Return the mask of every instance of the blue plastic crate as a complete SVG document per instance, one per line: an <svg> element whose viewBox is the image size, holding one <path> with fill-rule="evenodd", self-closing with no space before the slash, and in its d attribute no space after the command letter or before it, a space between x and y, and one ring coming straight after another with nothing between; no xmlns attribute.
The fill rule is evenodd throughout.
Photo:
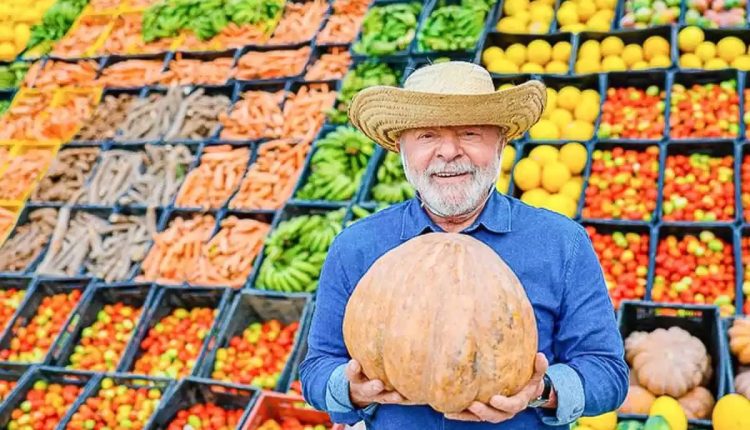
<svg viewBox="0 0 750 430"><path fill-rule="evenodd" d="M199 92L203 94L199 97L225 97L228 101L227 107L224 113L229 113L232 105L232 101L235 95L236 86L233 84L226 84L222 85L190 85L181 87L184 95L188 97ZM187 137L177 137L159 136L166 142L200 143L218 138L222 128L223 128L219 120L219 115L215 119L216 122L211 131L207 134L198 138L194 139ZM186 116L183 122L183 126L190 121ZM187 109L190 110L189 104Z"/></svg>
<svg viewBox="0 0 750 430"><path fill-rule="evenodd" d="M16 270L12 269L10 265L1 267L0 270L6 269L0 274L11 275L18 275L33 272L45 254L51 238L53 234L54 224L47 235L42 235L40 232L37 240L42 240L43 244L36 252L27 255L24 259L23 267ZM57 219L57 208L49 205L39 206L40 205L27 204L22 210L13 229L4 243L0 244L0 250L7 246L9 240L17 238L17 240L24 241L33 239L33 237L27 238L19 233L20 226L28 226L31 221L30 216L38 210L54 210L55 223ZM13 266L21 266L21 260ZM43 212L39 212L40 217Z"/></svg>
<svg viewBox="0 0 750 430"><path fill-rule="evenodd" d="M6 276L0 276L0 289L5 291L13 289L20 291L24 291L24 296L19 302L17 307L13 312L5 324L0 325L0 340L11 327L11 323L16 316L24 307L26 303L33 294L35 284L32 277L26 276L20 276L8 275Z"/></svg>
<svg viewBox="0 0 750 430"><path fill-rule="evenodd" d="M71 151L75 152L84 149L90 148L96 151L96 155L89 165L89 170L84 177L83 182L78 190L72 189L71 192L74 196L79 191L84 190L87 186L90 175L93 171L94 167L98 164L99 156L101 152L101 146L96 144L92 145L87 143L82 143L71 147L65 146L58 151L53 162L51 163L50 167L54 166L62 156ZM70 203L70 198L67 202L60 199L53 200L47 199L42 200L37 198L37 194L40 190L41 184L34 189L29 198L29 201L40 204L61 205ZM45 175L45 176L49 177L49 169ZM53 179L51 184L56 184ZM58 171L58 173L63 173L62 171Z"/></svg>
<svg viewBox="0 0 750 430"><path fill-rule="evenodd" d="M306 47L310 49L305 60L300 72L292 75L280 76L275 76L271 78L246 78L235 75L235 80L239 82L253 82L274 81L284 79L295 79L302 78L312 56L314 43L309 41L300 43L271 45L270 44L260 45L247 45L242 48L235 59L234 67L236 72L244 56L251 52L256 52L263 53L271 51L297 51Z"/></svg>
<svg viewBox="0 0 750 430"><path fill-rule="evenodd" d="M186 60L195 60L203 62L213 61L222 58L226 58L231 60L231 66L234 67L240 52L240 49L236 48L230 48L225 50L215 51L189 51L181 50L170 55L166 59L164 66L164 72L169 71L172 64L179 59ZM227 80L220 84L208 84L204 82L192 82L179 85L196 85L200 86L227 85L233 85L234 79L230 76L228 76ZM157 86L164 88L167 86L159 84Z"/></svg>
<svg viewBox="0 0 750 430"><path fill-rule="evenodd" d="M638 89L645 90L651 86L657 86L661 91L665 91L663 103L664 107L663 115L665 124L663 134L657 139L607 138L599 138L600 141L628 142L633 141L649 144L660 143L668 138L669 134L669 101L670 75L663 71L640 71L636 72L613 72L601 75L603 85L600 92L602 104L600 109L599 128L596 134L598 139L601 123L601 112L607 99L607 91L612 88L625 88L632 87Z"/></svg>

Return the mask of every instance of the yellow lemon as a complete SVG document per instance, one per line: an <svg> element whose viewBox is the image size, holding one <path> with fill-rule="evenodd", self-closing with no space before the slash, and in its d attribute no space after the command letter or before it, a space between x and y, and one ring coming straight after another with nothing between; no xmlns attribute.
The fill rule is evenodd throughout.
<svg viewBox="0 0 750 430"><path fill-rule="evenodd" d="M550 24L549 22L534 22L530 23L527 30L528 34L545 34L549 32Z"/></svg>
<svg viewBox="0 0 750 430"><path fill-rule="evenodd" d="M541 207L544 203L549 197L549 193L542 188L535 188L524 192L521 196L520 200L525 203L531 206L536 207Z"/></svg>
<svg viewBox="0 0 750 430"><path fill-rule="evenodd" d="M10 42L4 42L0 44L0 60L5 61L10 61L14 59L16 55L16 50L14 44Z"/></svg>
<svg viewBox="0 0 750 430"><path fill-rule="evenodd" d="M560 135L558 128L555 123L548 119L540 119L529 131L530 139L537 140L555 140L559 139Z"/></svg>
<svg viewBox="0 0 750 430"><path fill-rule="evenodd" d="M614 430L617 426L617 416L616 412L609 412L604 414L592 417L582 417L578 419L578 424L584 425L589 427L593 430Z"/></svg>
<svg viewBox="0 0 750 430"><path fill-rule="evenodd" d="M614 10L617 4L617 0L595 0L598 9L607 9Z"/></svg>
<svg viewBox="0 0 750 430"><path fill-rule="evenodd" d="M586 30L586 25L582 23L576 23L574 24L570 24L566 26L561 27L561 32L579 33Z"/></svg>
<svg viewBox="0 0 750 430"><path fill-rule="evenodd" d="M554 10L550 6L540 3L536 3L531 5L529 10L532 21L543 22L550 22L554 15Z"/></svg>
<svg viewBox="0 0 750 430"><path fill-rule="evenodd" d="M552 59L557 61L564 62L568 62L570 58L571 48L571 44L566 41L562 41L555 43L552 49Z"/></svg>
<svg viewBox="0 0 750 430"><path fill-rule="evenodd" d="M557 91L552 88L548 87L546 89L547 96L547 100L542 116L546 119L557 107Z"/></svg>
<svg viewBox="0 0 750 430"><path fill-rule="evenodd" d="M654 56L659 55L669 56L670 52L669 42L661 36L650 36L644 41L643 48L644 56L647 61L650 61Z"/></svg>
<svg viewBox="0 0 750 430"><path fill-rule="evenodd" d="M713 58L708 61L704 64L704 68L708 70L715 70L724 69L729 67L727 62L720 58Z"/></svg>
<svg viewBox="0 0 750 430"><path fill-rule="evenodd" d="M545 70L548 73L564 74L568 72L568 66L567 62L555 61L551 61L546 65Z"/></svg>
<svg viewBox="0 0 750 430"><path fill-rule="evenodd" d="M696 48L700 43L704 41L705 36L703 31L700 27L696 26L689 26L682 29L678 34L678 46L681 52L694 52Z"/></svg>
<svg viewBox="0 0 750 430"><path fill-rule="evenodd" d="M642 70L649 69L650 67L650 65L645 61L637 61L631 68L631 70Z"/></svg>
<svg viewBox="0 0 750 430"><path fill-rule="evenodd" d="M606 19L595 16L589 20L586 24L587 28L593 31L602 32L606 32L610 30L611 26L611 19Z"/></svg>
<svg viewBox="0 0 750 430"><path fill-rule="evenodd" d="M510 182L510 178L506 175L505 174L501 174L496 181L496 187L499 192L503 194L507 194L509 189Z"/></svg>
<svg viewBox="0 0 750 430"><path fill-rule="evenodd" d="M540 145L533 148L529 153L528 158L529 158L535 161L541 166L543 167L550 162L557 161L559 157L559 151L557 147L550 145Z"/></svg>
<svg viewBox="0 0 750 430"><path fill-rule="evenodd" d="M505 57L520 67L526 62L526 47L519 43L514 43L506 48L505 53Z"/></svg>
<svg viewBox="0 0 750 430"><path fill-rule="evenodd" d="M587 40L580 46L578 56L579 54L579 59L590 58L594 59L598 61L601 57L601 51L599 42L595 40Z"/></svg>
<svg viewBox="0 0 750 430"><path fill-rule="evenodd" d="M564 2L557 12L557 18L560 25L563 26L581 23L577 12L576 7L571 1L566 1L568 2Z"/></svg>
<svg viewBox="0 0 750 430"><path fill-rule="evenodd" d="M609 36L602 40L600 45L601 49L601 55L606 56L616 55L620 55L624 48L624 44L622 40L618 37L614 36Z"/></svg>
<svg viewBox="0 0 750 430"><path fill-rule="evenodd" d="M527 57L529 61L533 62L542 66L546 65L550 60L552 56L552 46L545 40L541 39L537 39L529 43L527 50Z"/></svg>
<svg viewBox="0 0 750 430"><path fill-rule="evenodd" d="M556 160L553 160L542 166L542 173L541 182L544 189L551 193L557 193L562 187L570 178L571 174L567 166L561 162Z"/></svg>
<svg viewBox="0 0 750 430"><path fill-rule="evenodd" d="M580 99L581 93L579 89L573 86L566 86L561 89L558 93L558 98L557 102L560 107L567 109L572 112L578 104Z"/></svg>
<svg viewBox="0 0 750 430"><path fill-rule="evenodd" d="M504 58L504 54L503 50L499 47L495 46L491 46L483 51L482 56L482 61L484 65L490 64L495 60L502 59Z"/></svg>
<svg viewBox="0 0 750 430"><path fill-rule="evenodd" d="M569 197L575 201L578 202L580 198L582 189L582 185L580 181L575 180L572 178L564 184L560 191L560 193L565 195Z"/></svg>
<svg viewBox="0 0 750 430"><path fill-rule="evenodd" d="M673 398L668 396L659 396L652 404L649 410L649 416L661 415L668 423L671 430L687 430L687 420L685 412L679 402Z"/></svg>
<svg viewBox="0 0 750 430"><path fill-rule="evenodd" d="M594 123L599 114L599 103L594 102L588 99L582 99L581 101L575 109L574 114L575 119L592 123Z"/></svg>
<svg viewBox="0 0 750 430"><path fill-rule="evenodd" d="M671 65L671 61L669 57L664 55L655 55L657 56L653 56L649 62L650 66L656 68L669 68Z"/></svg>
<svg viewBox="0 0 750 430"><path fill-rule="evenodd" d="M750 55L744 54L739 56L732 62L731 66L740 70L746 71L750 71Z"/></svg>
<svg viewBox="0 0 750 430"><path fill-rule="evenodd" d="M496 73L500 74L507 73L519 73L519 68L516 64L505 58L500 58L487 65L487 70L492 73Z"/></svg>
<svg viewBox="0 0 750 430"><path fill-rule="evenodd" d="M639 45L635 44L629 44L624 47L622 54L622 58L625 63L629 68L636 63L643 60L643 54L642 49Z"/></svg>
<svg viewBox="0 0 750 430"><path fill-rule="evenodd" d="M745 53L746 47L742 40L735 36L729 36L721 39L717 45L717 50L719 57L729 64L737 57Z"/></svg>
<svg viewBox="0 0 750 430"><path fill-rule="evenodd" d="M511 145L506 145L503 150L502 155L501 169L505 172L509 172L512 168L514 161L515 163L516 152L515 148Z"/></svg>
<svg viewBox="0 0 750 430"><path fill-rule="evenodd" d="M581 92L581 95L584 101L595 104L599 107L600 101L600 96L599 92L593 89L586 89Z"/></svg>
<svg viewBox="0 0 750 430"><path fill-rule="evenodd" d="M539 187L541 182L541 166L533 160L526 158L524 158L517 163L513 171L513 179L516 186L523 191L525 191Z"/></svg>
<svg viewBox="0 0 750 430"><path fill-rule="evenodd" d="M576 10L580 21L583 22L587 21L597 12L597 8L593 0L579 0L577 6Z"/></svg>
<svg viewBox="0 0 750 430"><path fill-rule="evenodd" d="M556 212L571 218L575 217L577 206L575 202L568 196L560 193L551 195L547 198L542 207L549 210Z"/></svg>
<svg viewBox="0 0 750 430"><path fill-rule="evenodd" d="M598 60L594 59L582 59L577 61L575 65L575 72L579 74L595 73L601 70L601 66Z"/></svg>
<svg viewBox="0 0 750 430"><path fill-rule="evenodd" d="M559 130L563 130L567 125L573 121L573 114L569 111L565 109L559 108L553 111L550 115L549 119L556 125Z"/></svg>
<svg viewBox="0 0 750 430"><path fill-rule="evenodd" d="M716 430L728 430L745 429L750 428L750 400L739 394L729 394L720 398L716 403L712 413L713 428Z"/></svg>
<svg viewBox="0 0 750 430"><path fill-rule="evenodd" d="M576 175L580 174L585 167L588 155L585 146L576 142L571 142L562 146L559 152L559 159L569 170L571 174Z"/></svg>
<svg viewBox="0 0 750 430"><path fill-rule="evenodd" d="M680 56L679 63L681 68L693 69L697 69L701 68L703 64L701 60L698 55L691 53L687 53Z"/></svg>
<svg viewBox="0 0 750 430"><path fill-rule="evenodd" d="M519 11L526 10L529 5L529 0L509 0L504 3L503 9L506 15L515 15Z"/></svg>
<svg viewBox="0 0 750 430"><path fill-rule="evenodd" d="M545 72L545 68L537 63L531 62L523 65L519 70L523 73L543 73Z"/></svg>
<svg viewBox="0 0 750 430"><path fill-rule="evenodd" d="M695 54L701 61L705 62L715 57L716 57L716 45L712 42L708 41L704 41L697 45L695 50Z"/></svg>
<svg viewBox="0 0 750 430"><path fill-rule="evenodd" d="M502 17L498 22L496 28L498 31L508 33L521 33L525 32L524 24L520 22L512 17Z"/></svg>
<svg viewBox="0 0 750 430"><path fill-rule="evenodd" d="M514 16L514 18L520 23L524 25L528 24L531 18L530 12L525 10L524 10L517 12Z"/></svg>
<svg viewBox="0 0 750 430"><path fill-rule="evenodd" d="M605 71L623 71L627 70L627 66L623 60L620 56L611 55L604 58L602 62L602 69Z"/></svg>
<svg viewBox="0 0 750 430"><path fill-rule="evenodd" d="M593 124L583 121L579 120L575 120L570 123L562 130L560 138L567 140L575 140L584 141L589 139L593 136L594 128Z"/></svg>
<svg viewBox="0 0 750 430"><path fill-rule="evenodd" d="M29 40L31 36L31 32L29 26L24 23L20 23L15 25L15 46L17 51L20 51L27 46Z"/></svg>

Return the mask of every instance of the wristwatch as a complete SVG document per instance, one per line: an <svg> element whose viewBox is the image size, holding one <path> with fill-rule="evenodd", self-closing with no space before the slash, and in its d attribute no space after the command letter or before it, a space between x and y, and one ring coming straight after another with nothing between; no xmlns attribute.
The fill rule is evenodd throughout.
<svg viewBox="0 0 750 430"><path fill-rule="evenodd" d="M551 380L546 373L543 378L544 387L541 395L535 399L529 402L528 406L534 408L541 407L545 405L549 402L553 386Z"/></svg>

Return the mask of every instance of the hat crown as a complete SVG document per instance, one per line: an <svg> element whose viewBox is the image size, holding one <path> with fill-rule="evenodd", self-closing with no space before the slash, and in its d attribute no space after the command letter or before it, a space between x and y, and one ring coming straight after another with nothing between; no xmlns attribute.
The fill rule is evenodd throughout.
<svg viewBox="0 0 750 430"><path fill-rule="evenodd" d="M485 94L494 92L495 88L490 75L487 70L476 64L462 61L451 61L422 67L413 72L404 83L404 89L413 91L442 94Z"/></svg>

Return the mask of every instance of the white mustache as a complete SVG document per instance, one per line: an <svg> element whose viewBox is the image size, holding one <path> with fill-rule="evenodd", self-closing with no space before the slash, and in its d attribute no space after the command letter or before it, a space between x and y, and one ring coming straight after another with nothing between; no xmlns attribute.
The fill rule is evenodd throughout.
<svg viewBox="0 0 750 430"><path fill-rule="evenodd" d="M429 176L437 174L462 174L469 173L474 174L477 170L475 166L470 163L466 163L462 162L458 163L445 163L441 162L440 165L431 165L424 171L424 175Z"/></svg>

